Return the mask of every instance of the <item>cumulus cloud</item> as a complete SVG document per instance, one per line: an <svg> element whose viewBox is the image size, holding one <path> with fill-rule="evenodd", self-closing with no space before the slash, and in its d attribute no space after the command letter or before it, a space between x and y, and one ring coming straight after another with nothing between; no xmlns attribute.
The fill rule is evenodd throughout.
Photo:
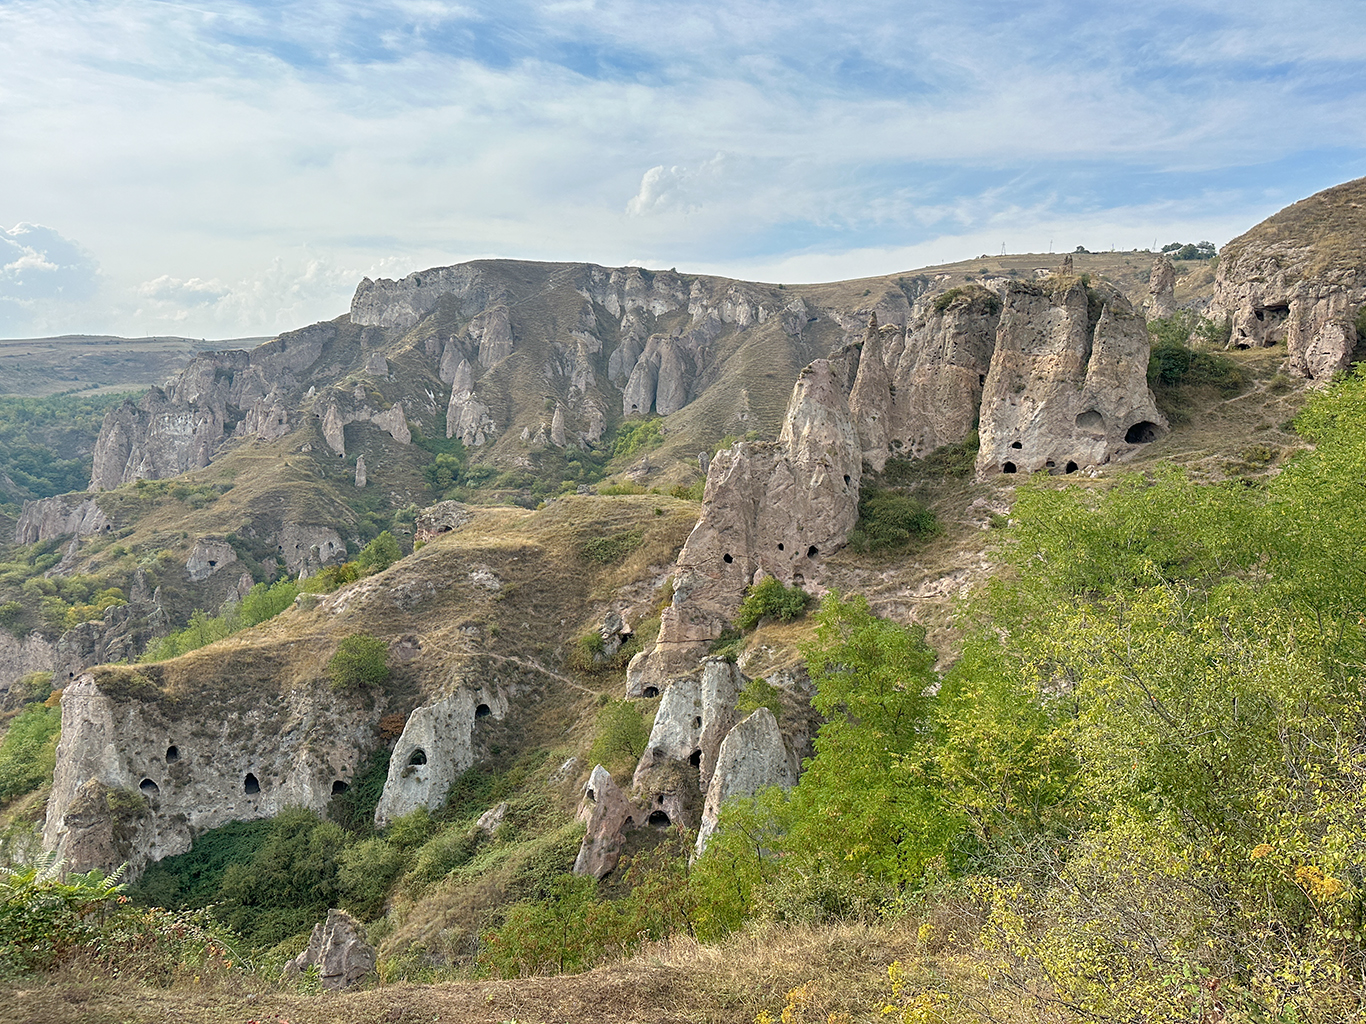
<svg viewBox="0 0 1366 1024"><path fill-rule="evenodd" d="M694 168L658 165L647 170L643 175L638 191L626 204L627 214L634 218L665 211L689 213L697 210L724 173L724 154L719 153Z"/></svg>
<svg viewBox="0 0 1366 1024"><path fill-rule="evenodd" d="M11 229L0 228L0 330L17 333L48 324L60 324L77 308L96 293L99 282L99 268L94 258L79 245L48 226L21 221Z"/></svg>

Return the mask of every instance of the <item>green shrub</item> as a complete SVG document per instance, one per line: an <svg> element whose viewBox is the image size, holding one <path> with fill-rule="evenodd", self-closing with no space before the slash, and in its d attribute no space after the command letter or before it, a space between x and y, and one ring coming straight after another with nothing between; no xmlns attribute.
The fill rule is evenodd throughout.
<svg viewBox="0 0 1366 1024"><path fill-rule="evenodd" d="M849 537L849 544L856 551L863 553L901 549L916 541L925 541L939 534L941 529L934 512L917 499L891 491L885 491L875 487L866 487L861 490L859 502L859 519Z"/></svg>
<svg viewBox="0 0 1366 1024"><path fill-rule="evenodd" d="M643 532L639 530L621 532L603 537L596 537L585 542L580 550L584 558L597 564L604 565L615 564L637 549L643 541Z"/></svg>
<svg viewBox="0 0 1366 1024"><path fill-rule="evenodd" d="M139 905L175 908L203 908L219 901L223 875L232 864L250 865L270 836L272 822L267 819L247 822L231 822L206 832L196 838L187 852L162 859L150 865L129 892Z"/></svg>
<svg viewBox="0 0 1366 1024"><path fill-rule="evenodd" d="M753 630L764 618L775 618L781 621L792 621L804 614L813 597L798 586L786 587L775 577L767 577L748 589L735 618L735 626L742 631Z"/></svg>
<svg viewBox="0 0 1366 1024"><path fill-rule="evenodd" d="M355 633L343 639L328 664L328 672L333 690L350 690L381 685L388 679L387 645L381 640L367 633Z"/></svg>
<svg viewBox="0 0 1366 1024"><path fill-rule="evenodd" d="M935 311L941 313L951 308L962 309L974 314L985 315L994 315L1002 309L1002 302L993 292L979 285L967 285L949 289L937 297L932 304Z"/></svg>
<svg viewBox="0 0 1366 1024"><path fill-rule="evenodd" d="M671 496L684 500L701 501L704 493L706 481L704 477L689 485L676 485L669 492Z"/></svg>
<svg viewBox="0 0 1366 1024"><path fill-rule="evenodd" d="M402 552L397 541L388 530L384 530L364 547L357 557L356 562L363 575L369 575L383 571L402 557Z"/></svg>
<svg viewBox="0 0 1366 1024"><path fill-rule="evenodd" d="M413 869L408 877L408 883L420 887L438 881L457 869L469 863L477 851L484 833L472 824L449 826L422 845L416 852Z"/></svg>
<svg viewBox="0 0 1366 1024"><path fill-rule="evenodd" d="M614 442L612 452L614 458L624 458L629 457L640 451L657 447L663 443L662 420L657 417L630 424L622 424L619 428Z"/></svg>
<svg viewBox="0 0 1366 1024"><path fill-rule="evenodd" d="M382 913L384 903L392 883L407 868L408 860L405 851L381 838L371 838L344 850L339 857L338 884L343 906L365 921L373 920Z"/></svg>
<svg viewBox="0 0 1366 1024"><path fill-rule="evenodd" d="M55 764L55 751L59 736L61 719L60 709L37 705L31 705L14 718L0 743L0 805L32 792L51 779Z"/></svg>
<svg viewBox="0 0 1366 1024"><path fill-rule="evenodd" d="M782 691L762 678L754 678L742 689L737 698L737 710L743 715L748 715L762 707L768 708L777 720L782 716Z"/></svg>
<svg viewBox="0 0 1366 1024"><path fill-rule="evenodd" d="M1228 323L1205 320L1193 311L1183 309L1171 317L1149 322L1148 327L1152 342L1148 371L1148 384L1155 389L1182 386L1210 386L1227 393L1234 393L1242 389L1246 380L1234 361L1218 354L1190 349L1188 339L1194 334L1213 348L1227 340Z"/></svg>
<svg viewBox="0 0 1366 1024"><path fill-rule="evenodd" d="M634 764L643 753L649 737L649 730L637 705L628 699L612 701L599 710L596 718L594 740L590 753L590 761L609 767L615 765Z"/></svg>

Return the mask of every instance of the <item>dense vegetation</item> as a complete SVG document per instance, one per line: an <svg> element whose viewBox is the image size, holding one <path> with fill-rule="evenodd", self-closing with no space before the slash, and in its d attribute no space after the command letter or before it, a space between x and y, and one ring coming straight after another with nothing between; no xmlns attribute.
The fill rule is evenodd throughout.
<svg viewBox="0 0 1366 1024"><path fill-rule="evenodd" d="M126 395L87 395L75 394L42 398L0 397L0 506L8 503L17 507L26 498L40 498L84 489L89 484L92 446L106 411L122 402Z"/></svg>

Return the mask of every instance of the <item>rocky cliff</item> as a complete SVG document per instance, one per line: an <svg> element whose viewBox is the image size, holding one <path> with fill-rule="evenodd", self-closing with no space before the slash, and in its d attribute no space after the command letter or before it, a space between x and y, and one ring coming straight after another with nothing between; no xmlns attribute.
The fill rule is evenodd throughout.
<svg viewBox="0 0 1366 1024"><path fill-rule="evenodd" d="M1232 241L1221 250L1210 315L1229 318L1231 329L1230 346L1242 348L1287 345L1286 370L1321 384L1348 365L1358 342L1358 319L1366 297L1366 177L1323 191L1283 210Z"/></svg>

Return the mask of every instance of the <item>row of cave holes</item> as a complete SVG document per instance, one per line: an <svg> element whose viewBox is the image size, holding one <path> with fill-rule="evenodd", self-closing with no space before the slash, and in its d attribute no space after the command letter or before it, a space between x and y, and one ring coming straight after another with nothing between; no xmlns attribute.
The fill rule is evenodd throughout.
<svg viewBox="0 0 1366 1024"><path fill-rule="evenodd" d="M249 772L243 779L243 792L247 795L255 795L260 793L261 789L259 780L254 774ZM159 794L159 785L150 778L144 778L139 784L139 789L142 793L150 798ZM169 745L165 755L166 764L173 764L179 761L180 753L176 745ZM345 793L349 788L349 784L342 780L334 780L331 789L331 796L338 796Z"/></svg>
<svg viewBox="0 0 1366 1024"><path fill-rule="evenodd" d="M1144 444L1149 443L1157 439L1159 435L1159 429L1157 425L1149 421L1141 421L1128 428L1125 435L1125 442L1133 444ZM1018 471L1016 463L1008 461L1002 464L1001 473L1013 474ZM1078 464L1073 461L1067 461L1065 468L1065 473L1070 474L1078 471ZM1018 451L1023 447L1021 442L1017 441L1012 443L1011 448ZM1053 460L1048 460L1045 464L1045 468L1052 469L1057 465ZM1079 424L1082 416L1078 416Z"/></svg>
<svg viewBox="0 0 1366 1024"><path fill-rule="evenodd" d="M258 795L261 789L259 779L252 773L246 773L243 784L243 792L247 795ZM150 778L144 778L139 785L140 791L149 797L159 794L159 785ZM418 766L428 763L425 751L416 747L409 760L409 765ZM340 796L349 790L349 784L342 780L334 780L331 789L331 796ZM165 757L166 763L173 764L181 758L177 746L172 745L167 748ZM481 704L476 707L475 714L476 720L492 716L491 708L486 704Z"/></svg>
<svg viewBox="0 0 1366 1024"><path fill-rule="evenodd" d="M819 553L819 547L812 545L808 547L807 558L815 558ZM723 554L723 562L727 564L732 564L734 560L730 553ZM777 547L780 552L785 551L785 544L782 542L778 542Z"/></svg>

